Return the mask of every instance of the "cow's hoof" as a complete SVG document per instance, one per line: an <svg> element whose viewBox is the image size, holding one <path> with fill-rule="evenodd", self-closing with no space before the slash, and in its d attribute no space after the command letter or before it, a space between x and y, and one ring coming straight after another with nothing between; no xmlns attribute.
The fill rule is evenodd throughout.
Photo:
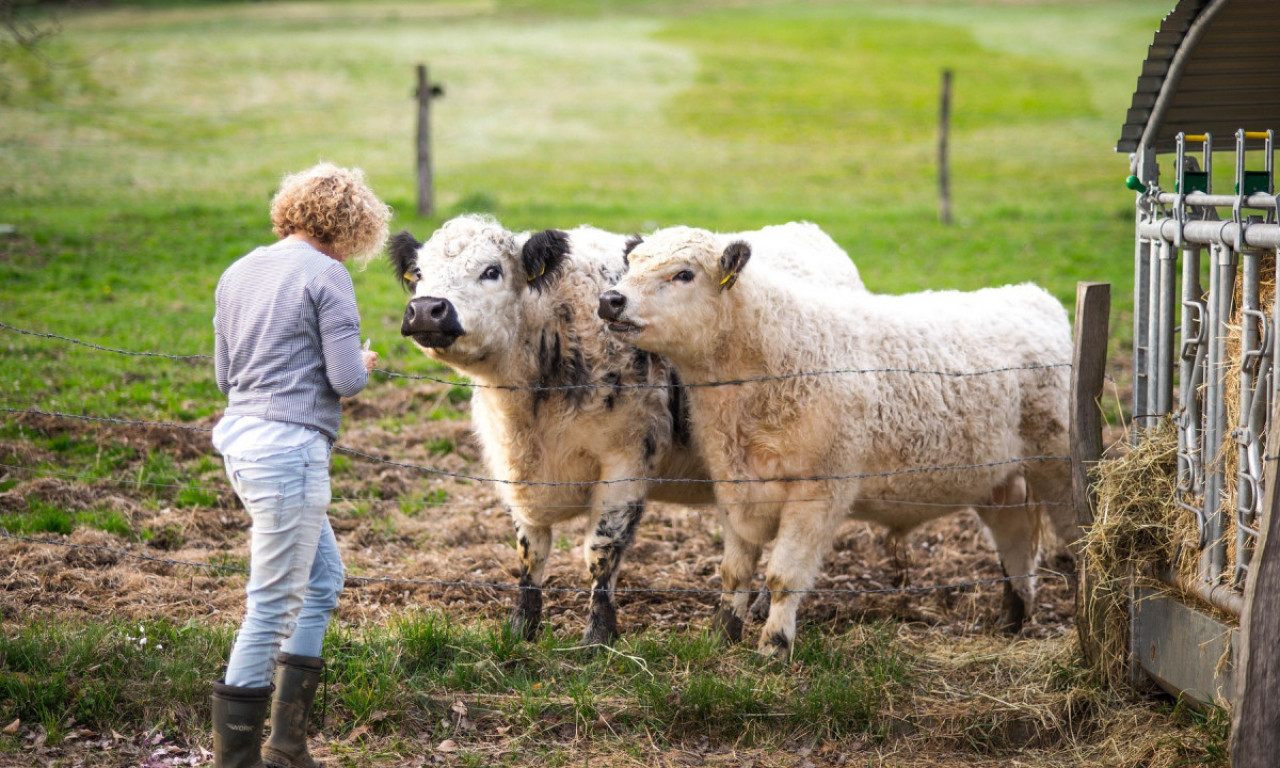
<svg viewBox="0 0 1280 768"><path fill-rule="evenodd" d="M529 642L535 641L539 634L541 626L541 611L534 613L523 610L521 606L517 606L510 617L509 626L512 633Z"/></svg>
<svg viewBox="0 0 1280 768"><path fill-rule="evenodd" d="M1027 618L1027 606L1021 596L1006 581L1002 601L1002 607L998 622L998 630L1007 634L1016 634L1020 632Z"/></svg>
<svg viewBox="0 0 1280 768"><path fill-rule="evenodd" d="M735 643L742 639L744 623L731 609L721 606L713 617L712 626L714 631Z"/></svg>
<svg viewBox="0 0 1280 768"><path fill-rule="evenodd" d="M753 620L762 622L767 619L771 604L770 593L767 587L761 590L749 608L748 614Z"/></svg>
<svg viewBox="0 0 1280 768"><path fill-rule="evenodd" d="M587 626L582 637L582 645L610 645L618 636L616 610L612 605L605 605L592 610L588 618Z"/></svg>
<svg viewBox="0 0 1280 768"><path fill-rule="evenodd" d="M768 635L762 635L758 649L759 654L768 658L785 661L790 658L792 643L784 632L775 632Z"/></svg>

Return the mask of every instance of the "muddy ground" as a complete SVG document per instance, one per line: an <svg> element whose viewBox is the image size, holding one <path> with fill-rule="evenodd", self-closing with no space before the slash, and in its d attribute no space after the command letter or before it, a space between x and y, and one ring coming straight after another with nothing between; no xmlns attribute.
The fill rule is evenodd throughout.
<svg viewBox="0 0 1280 768"><path fill-rule="evenodd" d="M427 466L458 474L485 475L467 419L466 402L455 403L446 386L430 382L379 382L348 406L339 446L392 459L400 464L377 463L351 454L335 463L333 521L350 578L337 620L353 623L379 622L408 608L437 608L458 622L504 617L510 609L516 562L508 519L491 484L434 475L406 465ZM84 527L65 537L49 535L59 546L0 538L0 619L7 628L50 617L105 616L237 623L243 609L243 578L182 563L246 562L248 523L216 462L208 462L195 484L217 489L215 505L183 507L150 501L140 486L0 469L20 484L0 497L0 514L24 508L31 498L57 503L69 509L112 507L126 514L132 530L155 533L146 544ZM1001 570L975 516L966 512L922 526L910 537L910 586L951 588L907 593L894 591L900 576L885 548L883 531L863 523L846 524L816 586L855 593L809 595L799 613L801 629L821 625L834 628L879 617L901 623L903 640L926 646L1000 654L1001 649L1039 644L1047 653L1071 654L1073 585L1069 559L1050 557L1043 566L1039 602L1020 638L1007 639L993 632L1001 591ZM620 589L655 589L620 596L620 631L707 626L715 603L720 553L713 510L654 504L643 521L619 582ZM97 733L46 746L27 724L16 725L31 747L21 755L0 755L0 765L199 765L209 756L199 741L180 735ZM653 760L654 765L798 765L846 764L835 756L858 746L868 750L854 765L998 765L1018 763L961 754L886 756L882 745L845 745L830 753L799 746L793 755L759 754L706 744ZM184 467L197 466L200 456L214 456L205 431L110 425L29 415L19 417L27 430L161 449ZM581 522L557 534L547 584L555 588L584 586ZM581 592L548 594L547 617L551 630L570 638L582 632L587 598ZM31 441L0 442L0 462L17 468L56 458ZM449 762L450 756L428 744L414 765ZM1076 765L1064 755L1061 762L1034 760L1025 765ZM338 748L320 737L315 748L322 755ZM395 765L365 755L357 764ZM592 746L582 744L581 758L590 765ZM124 467L112 477L137 477ZM442 408L449 418L426 418Z"/></svg>

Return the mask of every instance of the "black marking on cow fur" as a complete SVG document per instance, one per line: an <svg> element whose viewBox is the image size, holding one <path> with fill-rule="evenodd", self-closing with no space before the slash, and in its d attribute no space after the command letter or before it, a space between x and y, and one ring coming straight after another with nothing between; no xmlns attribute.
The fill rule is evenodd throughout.
<svg viewBox="0 0 1280 768"><path fill-rule="evenodd" d="M617 610L615 604L611 601L612 595L611 591L597 584L592 593L589 614L583 637L584 644L610 644L618 636L617 623Z"/></svg>
<svg viewBox="0 0 1280 768"><path fill-rule="evenodd" d="M721 605L713 617L712 624L713 631L719 632L732 642L739 642L742 638L744 626L743 620L736 615L731 608L725 605Z"/></svg>
<svg viewBox="0 0 1280 768"><path fill-rule="evenodd" d="M778 631L769 636L767 643L778 651L778 656L784 658L790 654L791 642L784 632Z"/></svg>
<svg viewBox="0 0 1280 768"><path fill-rule="evenodd" d="M999 627L1000 631L1011 634L1019 633L1027 619L1027 607L1021 596L1015 591L1009 582L1005 582L1002 599L1002 608L999 619Z"/></svg>
<svg viewBox="0 0 1280 768"><path fill-rule="evenodd" d="M647 351L635 348L632 362L634 371L640 381L646 381L652 366L653 354Z"/></svg>
<svg viewBox="0 0 1280 768"><path fill-rule="evenodd" d="M668 388L668 407L672 421L672 441L677 445L685 446L689 445L692 438L692 426L687 392L675 370L671 370Z"/></svg>
<svg viewBox="0 0 1280 768"><path fill-rule="evenodd" d="M540 628L543 606L543 599L542 592L538 585L534 584L528 569L522 565L518 582L520 587L510 621L513 630L527 641L531 641L536 638Z"/></svg>
<svg viewBox="0 0 1280 768"><path fill-rule="evenodd" d="M643 514L645 502L641 499L629 502L620 507L607 507L603 510L595 532L596 537L605 542L593 545L593 549L602 550L608 548L613 550L614 557L618 558L632 543L637 525ZM611 568L616 568L617 562L611 564Z"/></svg>
<svg viewBox="0 0 1280 768"><path fill-rule="evenodd" d="M623 252L624 263L629 269L629 256L631 252L643 242L643 238L638 235L632 235L626 240Z"/></svg>
<svg viewBox="0 0 1280 768"><path fill-rule="evenodd" d="M606 410L613 410L616 404L617 399L621 396L621 389L622 377L620 372L614 371L608 371L602 375L601 380L602 384L611 388L604 396L603 401Z"/></svg>
<svg viewBox="0 0 1280 768"><path fill-rule="evenodd" d="M416 265L417 252L423 245L407 230L403 230L391 237L388 246L388 258L397 280L405 291L412 290L413 283L405 277L406 273Z"/></svg>
<svg viewBox="0 0 1280 768"><path fill-rule="evenodd" d="M548 229L532 235L523 247L521 254L521 262L526 281L533 290L540 292L552 284L570 250L568 234L560 230Z"/></svg>
<svg viewBox="0 0 1280 768"><path fill-rule="evenodd" d="M533 413L536 417L539 405L554 393L562 397L572 406L580 405L592 391L588 386L591 382L589 370L582 350L575 344L562 345L561 335L551 331L544 331L540 337L537 358L538 367L532 406Z"/></svg>
<svg viewBox="0 0 1280 768"><path fill-rule="evenodd" d="M651 432L646 434L643 440L643 458L647 466L652 466L651 462L657 451L657 442L655 437Z"/></svg>

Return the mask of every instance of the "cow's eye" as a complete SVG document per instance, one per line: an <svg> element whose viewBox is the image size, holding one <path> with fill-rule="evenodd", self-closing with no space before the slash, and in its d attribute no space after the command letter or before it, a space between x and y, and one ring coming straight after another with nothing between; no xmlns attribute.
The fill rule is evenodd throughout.
<svg viewBox="0 0 1280 768"><path fill-rule="evenodd" d="M683 270L672 276L671 281L686 283L693 281L695 276L693 271L689 270Z"/></svg>
<svg viewBox="0 0 1280 768"><path fill-rule="evenodd" d="M497 265L489 265L483 272L480 277L481 280L498 280L502 275L501 267Z"/></svg>

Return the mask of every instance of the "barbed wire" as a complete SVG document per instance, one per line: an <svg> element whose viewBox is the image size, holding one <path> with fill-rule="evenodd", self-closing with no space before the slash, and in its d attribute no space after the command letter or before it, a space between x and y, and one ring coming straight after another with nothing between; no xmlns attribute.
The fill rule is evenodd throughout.
<svg viewBox="0 0 1280 768"><path fill-rule="evenodd" d="M164 483L149 481L64 472L42 467L34 467L0 462L0 468L42 476L87 482L95 482L163 489L204 491L215 494L230 490L229 486L211 486L185 482ZM899 499L877 499L869 497L830 496L789 499L793 502L833 501L851 504L866 502L928 508L954 509L958 506L954 503L928 502ZM332 502L358 504L397 504L402 510L407 507L423 509L444 506L445 502L368 497L332 496ZM724 504L712 501L702 502L670 502L678 506L693 508L748 507L777 503L770 501L743 501ZM1073 506L1073 502L1035 501L1022 504L973 504L966 507L974 509L1004 509L1013 507L1036 506L1050 507ZM503 506L505 502L459 502L450 500L447 505L453 508L469 508L486 509ZM563 504L559 505L524 505L524 509L541 510L582 509L583 504Z"/></svg>
<svg viewBox="0 0 1280 768"><path fill-rule="evenodd" d="M775 381L785 381L799 378L859 374L905 374L960 378L965 378L1013 372L1070 368L1071 362L1018 365L972 371L952 371L895 367L834 369L785 373L765 376L698 383L681 383L682 387L690 389L723 387ZM373 371L389 379L423 380L462 388L507 391L550 392L602 389L612 391L667 389L672 385L668 383L611 384L607 383L591 383L553 386L484 384L466 381L456 381L427 374L407 374L381 369ZM107 347L66 336L23 329L0 321L0 329L37 337L66 341L98 350L120 354L180 360L213 359L210 355L174 355L152 352L137 352Z"/></svg>
<svg viewBox="0 0 1280 768"><path fill-rule="evenodd" d="M831 588L812 588L804 590L775 590L772 594L827 595L862 596L867 595L913 594L970 589L1049 575L1068 580L1072 575L1056 571L1044 570L1034 574L994 577L936 585L865 589ZM38 538L11 533L0 525L0 538L35 544L107 553L126 558L167 565L218 570L237 573L249 573L249 568L216 563L205 563L158 557L102 545L82 544ZM345 575L345 581L351 583L395 584L441 588L485 589L499 591L518 591L529 588L516 583L476 582L452 580L418 579L406 577L378 577ZM753 594L756 590L727 590L696 588L618 587L613 590L616 594L696 595ZM594 590L590 587L557 587L544 585L538 590L556 593L591 594Z"/></svg>
<svg viewBox="0 0 1280 768"><path fill-rule="evenodd" d="M123 355L149 357L178 360L212 359L212 356L199 354L193 355L175 355L145 351L132 351L104 346L74 338L51 333L39 332L14 326L0 320L0 328L25 335L64 341L94 349Z"/></svg>
<svg viewBox="0 0 1280 768"><path fill-rule="evenodd" d="M653 482L707 485L739 485L773 483L790 483L870 479L875 479L928 472L967 471L1043 461L1070 461L1070 456L1033 455L992 462L970 464L905 468L880 472L839 475L814 475L798 477L705 479L636 477L574 481L530 480L513 480L475 475L382 458L365 452L334 444L333 451L359 457L373 462L450 478L475 482L522 486L561 487L603 486L639 482ZM17 409L0 406L0 413L17 413L122 425L170 428L212 433L212 428L192 425L99 417L36 409Z"/></svg>

